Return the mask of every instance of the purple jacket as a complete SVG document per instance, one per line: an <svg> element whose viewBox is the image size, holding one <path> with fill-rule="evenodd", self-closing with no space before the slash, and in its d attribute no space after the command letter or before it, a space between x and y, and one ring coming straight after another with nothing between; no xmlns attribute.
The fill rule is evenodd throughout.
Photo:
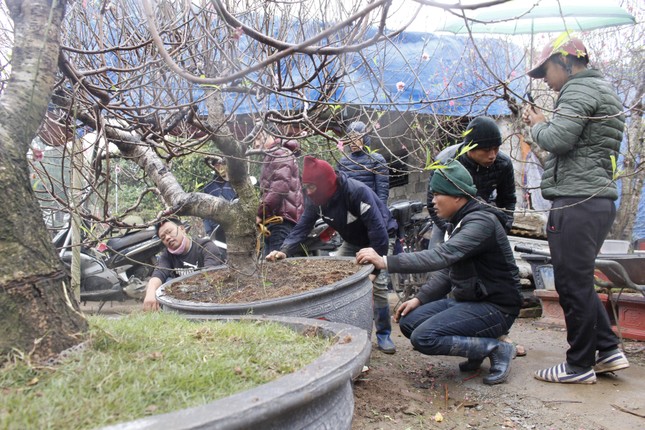
<svg viewBox="0 0 645 430"><path fill-rule="evenodd" d="M295 156L299 151L299 145L295 140L283 141L278 140L277 146L283 146L276 150L266 154L264 158L259 182L261 194L261 200L257 214L262 220L275 216L279 216L296 224L304 210L304 200L301 185L299 168Z"/></svg>

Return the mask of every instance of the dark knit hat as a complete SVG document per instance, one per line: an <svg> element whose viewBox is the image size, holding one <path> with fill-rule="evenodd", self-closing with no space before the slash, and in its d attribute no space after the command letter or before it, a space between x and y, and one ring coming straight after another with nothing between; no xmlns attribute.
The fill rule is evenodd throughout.
<svg viewBox="0 0 645 430"><path fill-rule="evenodd" d="M472 178L469 172L462 164L455 160L449 159L445 161L445 167L437 169L431 177L430 185L434 193L453 196L459 196L474 197L477 191Z"/></svg>
<svg viewBox="0 0 645 430"><path fill-rule="evenodd" d="M319 205L325 204L333 195L337 188L337 177L336 173L331 165L325 161L309 156L305 156L302 174L302 184L312 184L316 186L316 191L308 195L314 204Z"/></svg>
<svg viewBox="0 0 645 430"><path fill-rule="evenodd" d="M498 147L502 145L502 139L500 129L492 118L484 116L480 116L470 121L465 132L464 142L470 145L477 144L476 149L485 149L493 147Z"/></svg>
<svg viewBox="0 0 645 430"><path fill-rule="evenodd" d="M358 121L353 122L347 127L346 134L355 134L362 135L362 141L364 145L369 147L371 143L371 138L367 132L367 127L364 122Z"/></svg>

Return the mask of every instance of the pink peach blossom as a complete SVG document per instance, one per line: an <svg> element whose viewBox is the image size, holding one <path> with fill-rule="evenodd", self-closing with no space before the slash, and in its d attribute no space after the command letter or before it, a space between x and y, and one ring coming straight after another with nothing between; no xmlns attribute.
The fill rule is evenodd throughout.
<svg viewBox="0 0 645 430"><path fill-rule="evenodd" d="M32 148L33 160L36 161L42 161L44 157L44 154L42 150L36 148Z"/></svg>
<svg viewBox="0 0 645 430"><path fill-rule="evenodd" d="M233 32L232 39L236 40L240 40L241 37L244 33L244 31L242 27L236 27Z"/></svg>

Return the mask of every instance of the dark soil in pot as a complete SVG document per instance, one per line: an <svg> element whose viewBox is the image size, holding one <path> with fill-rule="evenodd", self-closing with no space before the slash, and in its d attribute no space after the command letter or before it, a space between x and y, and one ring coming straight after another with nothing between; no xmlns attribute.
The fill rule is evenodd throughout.
<svg viewBox="0 0 645 430"><path fill-rule="evenodd" d="M171 285L165 289L165 294L175 299L197 302L226 304L231 303L251 302L283 297L308 291L337 282L354 274L360 270L361 266L355 264L351 261L332 259L287 259L276 262L260 264L253 276L248 276L228 269L209 271L195 274Z"/></svg>

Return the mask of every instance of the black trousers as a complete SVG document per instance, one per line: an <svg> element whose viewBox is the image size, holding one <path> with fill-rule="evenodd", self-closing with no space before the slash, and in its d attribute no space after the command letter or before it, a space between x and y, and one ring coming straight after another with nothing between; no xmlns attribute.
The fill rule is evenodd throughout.
<svg viewBox="0 0 645 430"><path fill-rule="evenodd" d="M547 224L547 235L554 272L555 287L559 295L559 302L564 311L567 330L567 340L570 347L567 352L567 361L570 365L587 368L595 364L595 352L609 350L617 347L619 340L612 330L609 318L594 288L594 277L595 259L615 219L616 209L613 201L605 198L593 198L586 200L582 198L559 198L554 200Z"/></svg>

